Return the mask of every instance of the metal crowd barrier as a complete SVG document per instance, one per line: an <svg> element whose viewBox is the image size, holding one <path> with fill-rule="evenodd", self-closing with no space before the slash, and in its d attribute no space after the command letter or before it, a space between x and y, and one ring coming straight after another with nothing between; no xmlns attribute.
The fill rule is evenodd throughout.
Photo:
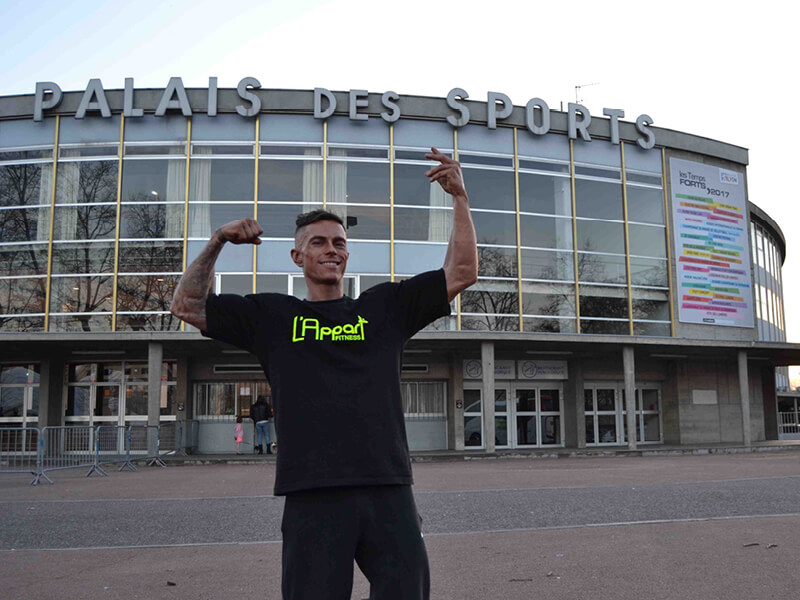
<svg viewBox="0 0 800 600"><path fill-rule="evenodd" d="M101 466L118 463L122 463L118 470L128 469L133 471L137 470L131 461L129 448L130 444L130 426L108 425L101 425L97 427L96 439L95 462L94 469L103 475L105 472Z"/></svg>
<svg viewBox="0 0 800 600"><path fill-rule="evenodd" d="M39 430L35 428L10 427L12 428L0 428L0 473L28 473L34 477L33 483L37 482L39 469L38 462L39 455L38 450Z"/></svg>
<svg viewBox="0 0 800 600"><path fill-rule="evenodd" d="M96 426L58 426L42 428L39 440L39 469L33 484L38 484L40 477L44 477L49 483L53 483L46 473L53 471L76 468L88 468L87 476L96 471L95 464L95 446Z"/></svg>
<svg viewBox="0 0 800 600"><path fill-rule="evenodd" d="M129 446L128 450L133 460L137 460L145 459L148 466L156 466L167 467L166 463L162 459L160 453L160 439L161 425L131 425L129 428Z"/></svg>
<svg viewBox="0 0 800 600"><path fill-rule="evenodd" d="M197 439L198 425L197 421L187 420L177 420L170 422L165 422L161 424L160 446L161 456L178 455L188 457L187 450L191 450L196 449L197 443Z"/></svg>

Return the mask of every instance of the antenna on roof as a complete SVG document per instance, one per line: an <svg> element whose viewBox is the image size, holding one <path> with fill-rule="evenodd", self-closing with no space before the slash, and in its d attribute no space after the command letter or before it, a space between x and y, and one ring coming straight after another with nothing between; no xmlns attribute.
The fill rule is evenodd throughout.
<svg viewBox="0 0 800 600"><path fill-rule="evenodd" d="M583 98L579 98L579 93L582 88L593 86L600 85L600 82L593 82L595 83L584 84L575 86L575 95L576 101L575 99L576 104L580 104L583 102Z"/></svg>

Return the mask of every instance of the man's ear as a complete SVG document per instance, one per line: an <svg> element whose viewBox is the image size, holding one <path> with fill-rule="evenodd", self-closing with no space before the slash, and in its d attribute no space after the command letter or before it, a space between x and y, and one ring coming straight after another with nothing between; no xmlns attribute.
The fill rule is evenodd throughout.
<svg viewBox="0 0 800 600"><path fill-rule="evenodd" d="M299 268L303 269L303 254L298 250L294 248L290 250L290 255L293 261Z"/></svg>

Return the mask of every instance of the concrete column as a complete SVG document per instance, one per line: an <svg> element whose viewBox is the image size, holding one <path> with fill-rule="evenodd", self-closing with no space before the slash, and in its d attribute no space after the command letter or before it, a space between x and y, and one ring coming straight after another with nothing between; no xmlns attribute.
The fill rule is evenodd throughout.
<svg viewBox="0 0 800 600"><path fill-rule="evenodd" d="M40 429L49 426L62 426L64 419L64 387L66 363L64 357L56 355L41 361L40 366L39 391L39 406L38 425Z"/></svg>
<svg viewBox="0 0 800 600"><path fill-rule="evenodd" d="M495 392L495 381L494 377L495 371L494 346L493 342L482 342L481 347L482 373L483 422L485 451L488 453L494 453L496 449L495 442L495 412L494 408Z"/></svg>
<svg viewBox="0 0 800 600"><path fill-rule="evenodd" d="M454 354L451 363L451 369L452 375L451 379L452 385L451 395L453 399L452 410L453 419L452 426L452 439L449 446L458 451L462 451L465 449L464 430L464 397L463 374L463 363L462 359L458 354Z"/></svg>
<svg viewBox="0 0 800 600"><path fill-rule="evenodd" d="M743 443L746 447L752 446L750 419L750 405L749 382L747 358L747 352L742 350L738 352L739 395L740 395L742 419Z"/></svg>
<svg viewBox="0 0 800 600"><path fill-rule="evenodd" d="M634 348L626 345L623 349L623 359L624 381L626 404L626 429L628 441L628 448L631 450L637 450L636 417L635 378Z"/></svg>
<svg viewBox="0 0 800 600"><path fill-rule="evenodd" d="M153 342L148 343L148 417L147 422L149 426L159 425L160 417L161 377L163 354L163 347L161 343ZM156 436L149 433L154 430L148 430L148 452L152 456L156 449Z"/></svg>
<svg viewBox="0 0 800 600"><path fill-rule="evenodd" d="M565 399L567 433L565 442L568 447L573 446L580 448L586 448L585 406L584 391L583 359L573 359L568 362L569 375L568 388L572 396ZM571 419L573 426L569 427Z"/></svg>

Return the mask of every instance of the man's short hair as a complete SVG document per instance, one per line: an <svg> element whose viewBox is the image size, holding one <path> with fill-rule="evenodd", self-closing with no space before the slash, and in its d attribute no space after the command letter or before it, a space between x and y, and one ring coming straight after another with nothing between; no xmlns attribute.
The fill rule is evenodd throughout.
<svg viewBox="0 0 800 600"><path fill-rule="evenodd" d="M339 215L325 210L318 209L307 213L299 214L296 220L296 225L295 236L299 231L300 229L312 223L320 221L333 221L338 223L345 229L345 225L343 220Z"/></svg>

